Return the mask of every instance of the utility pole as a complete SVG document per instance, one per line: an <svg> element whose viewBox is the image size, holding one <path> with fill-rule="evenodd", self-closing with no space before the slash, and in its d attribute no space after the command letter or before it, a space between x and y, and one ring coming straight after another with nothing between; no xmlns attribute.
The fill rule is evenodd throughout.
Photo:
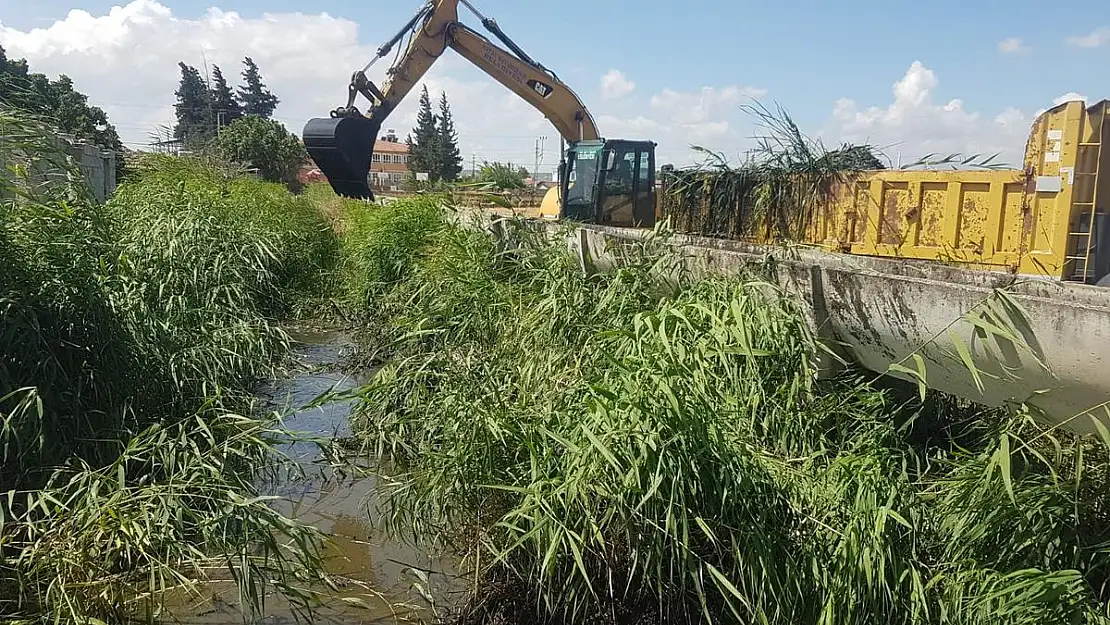
<svg viewBox="0 0 1110 625"><path fill-rule="evenodd" d="M201 51L203 64L205 71L205 88L208 92L207 103L208 101L209 119L216 122L216 133L219 137L220 132L218 115L214 113L213 109L211 91L211 79L209 73L209 66L207 60L205 49L201 45Z"/></svg>
<svg viewBox="0 0 1110 625"><path fill-rule="evenodd" d="M545 144L547 137L545 136L541 136L535 141L534 160L534 166L531 175L532 180L531 189L531 204L535 205L535 197L538 180L537 178L539 165L542 159Z"/></svg>

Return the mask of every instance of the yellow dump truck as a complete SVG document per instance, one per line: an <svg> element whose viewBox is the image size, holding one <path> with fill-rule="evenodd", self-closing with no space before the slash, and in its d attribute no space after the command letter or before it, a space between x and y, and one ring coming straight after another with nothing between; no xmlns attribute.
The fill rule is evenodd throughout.
<svg viewBox="0 0 1110 625"><path fill-rule="evenodd" d="M835 185L825 200L807 218L796 239L830 250L862 255L941 261L976 268L1004 271L1059 280L1110 285L1110 225L1106 208L1110 203L1110 166L1101 166L1109 157L1107 112L1110 102L1105 100L1089 107L1079 100L1061 104L1041 114L1033 125L1022 170L876 170L853 175ZM657 219L667 218L666 200L659 204ZM705 203L703 211L722 210Z"/></svg>

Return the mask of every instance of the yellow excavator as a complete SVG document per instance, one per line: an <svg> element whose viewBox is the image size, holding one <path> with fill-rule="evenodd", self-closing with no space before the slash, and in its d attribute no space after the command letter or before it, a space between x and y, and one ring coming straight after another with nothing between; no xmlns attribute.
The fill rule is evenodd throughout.
<svg viewBox="0 0 1110 625"><path fill-rule="evenodd" d="M309 119L302 134L307 151L337 194L349 198L373 199L370 167L375 143L384 121L449 47L544 114L561 135L564 144L559 165L559 185L547 192L540 212L563 219L620 226L651 227L655 223L656 191L655 142L601 138L593 117L576 94L550 70L530 57L500 29L496 21L481 14L469 0L429 0L398 33L377 50L376 57L351 77L346 105L331 111L329 118ZM365 73L408 36L409 42L403 54L398 56L380 90ZM508 51L459 21L459 3L475 14L482 24ZM371 102L365 114L354 106L359 94Z"/></svg>

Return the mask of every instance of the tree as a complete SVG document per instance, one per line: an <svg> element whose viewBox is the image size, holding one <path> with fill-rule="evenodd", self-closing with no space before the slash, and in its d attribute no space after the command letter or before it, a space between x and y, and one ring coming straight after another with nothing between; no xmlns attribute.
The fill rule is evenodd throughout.
<svg viewBox="0 0 1110 625"><path fill-rule="evenodd" d="M241 73L245 84L238 89L238 98L242 105L243 115L255 115L264 119L269 119L272 115L280 101L274 94L269 91L263 81L258 67L250 57L245 57L244 62L245 70Z"/></svg>
<svg viewBox="0 0 1110 625"><path fill-rule="evenodd" d="M444 91L440 100L438 160L438 172L441 180L451 182L457 181L462 171L462 158L458 145L458 138L446 94Z"/></svg>
<svg viewBox="0 0 1110 625"><path fill-rule="evenodd" d="M427 87L424 86L419 102L419 109L416 127L406 140L409 150L409 167L411 171L427 173L431 181L436 181L440 178L439 153L440 134L437 124L438 120L432 111L431 103Z"/></svg>
<svg viewBox="0 0 1110 625"><path fill-rule="evenodd" d="M301 142L279 122L248 114L224 128L216 142L220 154L229 161L245 165L257 170L259 176L268 181L282 183L292 188L297 187L297 175L302 164L306 162L307 154Z"/></svg>
<svg viewBox="0 0 1110 625"><path fill-rule="evenodd" d="M500 190L517 189L522 189L526 187L525 181L528 175L527 171L522 167L514 167L512 163L505 164L498 162L490 163L484 161L476 177L477 182L489 184Z"/></svg>
<svg viewBox="0 0 1110 625"><path fill-rule="evenodd" d="M228 125L243 116L242 108L231 88L223 75L219 66L213 65L212 81L210 96L213 110L216 116L217 127Z"/></svg>
<svg viewBox="0 0 1110 625"><path fill-rule="evenodd" d="M175 138L183 140L190 146L202 143L212 136L215 128L215 121L212 114L212 103L207 85L200 75L197 69L180 61L181 79L176 93L175 115L177 121L173 132Z"/></svg>
<svg viewBox="0 0 1110 625"><path fill-rule="evenodd" d="M60 131L77 139L90 142L119 153L124 149L117 131L110 123L106 114L101 108L89 105L87 96L76 90L72 81L67 75L61 75L55 80L49 80L44 74L31 72L25 59L16 60L8 58L4 49L0 46L0 101L4 104L50 120ZM122 173L123 159L117 157L117 173Z"/></svg>

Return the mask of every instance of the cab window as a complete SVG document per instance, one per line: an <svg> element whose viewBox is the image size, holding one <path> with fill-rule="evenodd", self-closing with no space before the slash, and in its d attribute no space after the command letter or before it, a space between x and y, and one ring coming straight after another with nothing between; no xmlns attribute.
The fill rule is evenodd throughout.
<svg viewBox="0 0 1110 625"><path fill-rule="evenodd" d="M636 170L637 152L621 149L615 149L614 168L606 174L606 190L608 195L618 195L631 194L633 190L633 183Z"/></svg>

